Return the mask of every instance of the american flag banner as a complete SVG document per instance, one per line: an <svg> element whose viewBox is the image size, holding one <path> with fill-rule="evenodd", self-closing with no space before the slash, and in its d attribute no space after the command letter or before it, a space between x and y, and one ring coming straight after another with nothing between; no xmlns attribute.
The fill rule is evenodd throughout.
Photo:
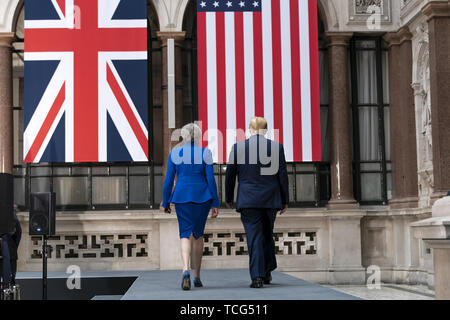
<svg viewBox="0 0 450 320"><path fill-rule="evenodd" d="M273 138L284 145L287 161L304 162L321 161L319 73L318 27L317 0L197 0L199 117L204 135L204 141L213 152L215 162L224 163L233 145L248 136L248 128L251 118L257 116L266 118L269 124L269 138Z"/></svg>
<svg viewBox="0 0 450 320"><path fill-rule="evenodd" d="M25 0L25 42L24 161L28 163L51 162L91 162L148 161L147 40L147 0Z"/></svg>

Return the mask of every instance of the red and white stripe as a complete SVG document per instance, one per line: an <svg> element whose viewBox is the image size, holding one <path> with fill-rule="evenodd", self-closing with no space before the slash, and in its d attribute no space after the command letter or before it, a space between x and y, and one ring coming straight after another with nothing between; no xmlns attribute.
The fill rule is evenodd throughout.
<svg viewBox="0 0 450 320"><path fill-rule="evenodd" d="M233 144L248 137L248 126L251 118L255 116L265 117L269 124L269 138L273 138L284 145L287 161L294 162L321 161L318 38L317 0L262 0L262 12L198 12L198 60L199 116L204 134L204 147L208 146L213 152L215 162L221 163L225 162ZM239 133L238 129L245 130L245 135Z"/></svg>

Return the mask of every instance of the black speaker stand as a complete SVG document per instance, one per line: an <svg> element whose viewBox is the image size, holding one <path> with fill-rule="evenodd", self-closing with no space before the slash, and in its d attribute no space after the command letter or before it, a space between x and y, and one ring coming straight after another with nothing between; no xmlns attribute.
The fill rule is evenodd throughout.
<svg viewBox="0 0 450 320"><path fill-rule="evenodd" d="M43 234L42 258L43 262L43 269L42 282L42 286L43 292L42 290L43 297L42 295L42 300L47 300L47 244L48 236Z"/></svg>

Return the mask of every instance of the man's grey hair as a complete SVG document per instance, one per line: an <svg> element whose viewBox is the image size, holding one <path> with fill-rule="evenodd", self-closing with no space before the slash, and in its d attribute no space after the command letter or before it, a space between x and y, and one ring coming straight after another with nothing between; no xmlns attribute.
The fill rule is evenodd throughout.
<svg viewBox="0 0 450 320"><path fill-rule="evenodd" d="M192 123L185 125L181 130L181 135L184 143L193 143L198 144L201 142L202 138L202 132L200 128L197 124L193 123Z"/></svg>

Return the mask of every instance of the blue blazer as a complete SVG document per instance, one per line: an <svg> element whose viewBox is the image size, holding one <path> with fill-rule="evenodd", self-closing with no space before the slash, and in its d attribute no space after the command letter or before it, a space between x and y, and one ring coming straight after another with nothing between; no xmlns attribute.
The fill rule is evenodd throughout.
<svg viewBox="0 0 450 320"><path fill-rule="evenodd" d="M167 208L170 203L180 204L192 202L195 203L203 203L212 200L212 207L219 207L219 202L216 182L214 176L214 169L211 151L192 144L187 143L181 147L175 149L170 153L167 165L167 170L163 190L163 198L162 207ZM177 184L172 192L175 176L177 176Z"/></svg>
<svg viewBox="0 0 450 320"><path fill-rule="evenodd" d="M236 210L240 212L243 209L257 209L264 208L281 210L285 205L289 204L289 184L284 149L282 145L266 138L261 135L254 135L249 139L234 145L227 165L225 186L227 203L233 203L235 190L236 178L238 178L238 189L236 205ZM267 156L271 156L273 152L277 152L278 156L273 158L273 161L278 161L277 165L278 169L273 175L266 175L262 174L262 169L272 167L266 160L261 161L259 149L264 148L261 152L261 154L267 153Z"/></svg>

